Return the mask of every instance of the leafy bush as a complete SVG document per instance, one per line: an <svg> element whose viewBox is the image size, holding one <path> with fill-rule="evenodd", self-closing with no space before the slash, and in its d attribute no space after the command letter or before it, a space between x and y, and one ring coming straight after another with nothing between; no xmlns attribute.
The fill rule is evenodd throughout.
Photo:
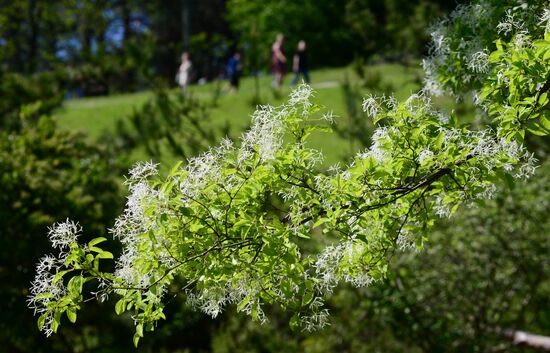
<svg viewBox="0 0 550 353"><path fill-rule="evenodd" d="M106 152L88 145L81 136L58 130L54 120L44 117L37 120L24 120L18 123L21 127L18 132L0 132L0 182L2 189L0 196L0 220L1 238L0 255L2 262L0 269L0 299L3 318L0 323L0 345L11 351L38 351L52 346L62 346L62 341L47 342L33 334L35 327L21 312L26 305L29 282L32 278L32 269L49 246L45 235L48 226L55 222L77 214L85 229L84 236L105 234L122 202L116 174L117 167ZM76 342L83 335L77 334L72 342Z"/></svg>
<svg viewBox="0 0 550 353"><path fill-rule="evenodd" d="M31 76L25 76L15 73L4 73L0 72L0 130L5 129L15 129L20 127L20 116L22 107L26 107L25 115L30 119L36 120L39 116L48 114L54 109L60 106L65 93L64 88L66 84L66 74L62 71L45 72Z"/></svg>

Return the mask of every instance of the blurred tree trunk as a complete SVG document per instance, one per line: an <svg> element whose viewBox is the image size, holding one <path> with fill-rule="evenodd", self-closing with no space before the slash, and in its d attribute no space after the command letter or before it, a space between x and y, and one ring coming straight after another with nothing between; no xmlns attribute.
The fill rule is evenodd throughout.
<svg viewBox="0 0 550 353"><path fill-rule="evenodd" d="M187 51L189 50L190 36L191 31L190 28L190 0L181 0L181 6L182 28L182 41L184 50Z"/></svg>
<svg viewBox="0 0 550 353"><path fill-rule="evenodd" d="M26 71L33 74L36 70L38 61L38 21L37 17L39 17L37 13L38 12L38 8L35 0L29 0L28 5L28 22L29 26L28 39L28 43L29 57L27 61L28 66Z"/></svg>
<svg viewBox="0 0 550 353"><path fill-rule="evenodd" d="M121 11L121 15L123 24L124 34L124 42L128 42L126 41L132 36L132 32L130 27L131 19L131 10L129 4L127 0L120 0L119 4Z"/></svg>

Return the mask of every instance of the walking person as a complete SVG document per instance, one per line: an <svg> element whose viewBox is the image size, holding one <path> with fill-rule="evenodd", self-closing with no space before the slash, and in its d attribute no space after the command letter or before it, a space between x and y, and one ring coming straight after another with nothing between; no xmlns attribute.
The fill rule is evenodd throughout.
<svg viewBox="0 0 550 353"><path fill-rule="evenodd" d="M242 71L242 67L240 54L237 50L230 58L228 61L226 70L229 81L229 91L234 92L238 90L239 86L240 78Z"/></svg>
<svg viewBox="0 0 550 353"><path fill-rule="evenodd" d="M190 76L192 64L189 58L189 54L188 52L184 52L181 57L181 63L179 67L178 71L176 75L176 81L177 83L183 91L185 91L190 81Z"/></svg>
<svg viewBox="0 0 550 353"><path fill-rule="evenodd" d="M275 89L279 89L282 83L284 76L286 72L286 66L287 60L283 48L284 38L283 34L278 34L275 41L272 46L271 50L272 54L272 72L274 76L273 84L272 84Z"/></svg>
<svg viewBox="0 0 550 353"><path fill-rule="evenodd" d="M292 81L292 85L296 85L299 79L300 75L303 76L304 83L308 83L310 82L308 65L308 61L306 47L306 43L304 40L300 40L298 43L296 52L294 53L293 60L293 67L294 77Z"/></svg>

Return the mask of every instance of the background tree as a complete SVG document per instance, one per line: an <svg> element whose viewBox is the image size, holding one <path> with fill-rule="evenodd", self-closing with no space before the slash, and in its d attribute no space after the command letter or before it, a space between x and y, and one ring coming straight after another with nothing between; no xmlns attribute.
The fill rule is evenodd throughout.
<svg viewBox="0 0 550 353"><path fill-rule="evenodd" d="M351 0L346 2L345 11L345 21L362 40L361 45L355 46L361 49L356 53L365 58L374 55L392 60L403 62L426 54L426 49L429 39L427 30L438 17L456 7L456 1L411 1L393 0L383 1L361 0Z"/></svg>
<svg viewBox="0 0 550 353"><path fill-rule="evenodd" d="M42 118L37 121L23 121L21 129L17 132L0 131L0 175L3 191L0 197L1 257L0 276L3 284L0 289L2 312L0 344L5 350L13 352L44 351L70 348L74 343L75 351L86 346L87 334L79 329L51 341L46 341L41 337L33 334L34 326L20 310L25 307L28 294L27 284L32 278L32 269L47 246L47 241L42 235L55 220L67 218L71 214L77 213L88 227L85 236L104 234L111 221L113 215L122 205L116 178L108 171L117 169L112 158L105 152L84 142L81 136L58 131L54 122L48 118Z"/></svg>

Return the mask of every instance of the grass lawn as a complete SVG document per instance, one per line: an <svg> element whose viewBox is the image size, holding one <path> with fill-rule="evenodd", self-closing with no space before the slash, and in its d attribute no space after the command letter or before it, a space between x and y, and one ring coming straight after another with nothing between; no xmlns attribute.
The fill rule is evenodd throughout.
<svg viewBox="0 0 550 353"><path fill-rule="evenodd" d="M86 133L92 141L96 141L106 131L115 132L116 121L120 119L125 119L132 110L137 109L154 94L150 91L138 92L140 93L115 95L104 97L95 97L69 100L53 115L62 127ZM240 90L234 93L226 93L226 82L214 82L203 85L194 85L189 88L190 93L201 100L213 100L217 96L217 103L211 113L213 125L229 123L231 137L236 138L250 124L250 116L255 108L253 104L255 96L255 81L252 77L242 78ZM311 84L315 91L315 102L324 106L340 118L335 120L337 124L345 124L348 116L342 84L347 80L353 84L357 84L361 81L352 68L321 69L311 72ZM379 86L388 86L398 99L404 99L420 88L420 68L408 68L391 63L367 67L365 77L380 77ZM322 150L326 156L325 165L335 164L350 153L350 142L336 134L322 133L312 137L312 147ZM278 105L286 100L291 90L289 83L292 77L287 75L284 86L277 97L272 93L270 76L266 75L259 78L260 95L262 104ZM142 151L133 152L132 160L147 159L147 155ZM452 106L452 101L443 101L443 106ZM168 163L173 159L168 156L167 160L162 162ZM362 89L366 95L370 90Z"/></svg>

